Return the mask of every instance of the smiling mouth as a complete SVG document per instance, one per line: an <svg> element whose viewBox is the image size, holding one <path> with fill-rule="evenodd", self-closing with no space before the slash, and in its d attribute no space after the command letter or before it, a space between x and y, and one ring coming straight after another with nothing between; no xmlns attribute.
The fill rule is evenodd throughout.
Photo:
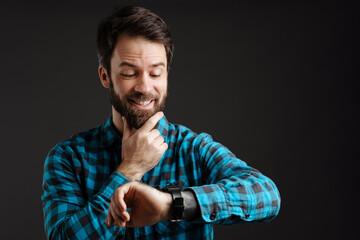
<svg viewBox="0 0 360 240"><path fill-rule="evenodd" d="M149 100L145 101L141 100L137 100L129 99L130 102L136 105L140 106L145 107L151 104L154 100Z"/></svg>

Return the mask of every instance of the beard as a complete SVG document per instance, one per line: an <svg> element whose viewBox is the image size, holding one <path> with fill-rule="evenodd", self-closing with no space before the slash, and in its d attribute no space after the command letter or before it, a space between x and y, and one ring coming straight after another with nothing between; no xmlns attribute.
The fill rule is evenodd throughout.
<svg viewBox="0 0 360 240"><path fill-rule="evenodd" d="M125 117L128 124L133 128L140 129L146 121L152 116L159 111L163 111L168 93L167 91L161 100L160 94L145 94L138 92L131 92L127 94L122 98L115 92L112 81L110 79L110 99L111 103L114 108L121 116ZM146 110L139 109L134 106L130 103L132 100L145 101L154 101L154 105L152 109Z"/></svg>

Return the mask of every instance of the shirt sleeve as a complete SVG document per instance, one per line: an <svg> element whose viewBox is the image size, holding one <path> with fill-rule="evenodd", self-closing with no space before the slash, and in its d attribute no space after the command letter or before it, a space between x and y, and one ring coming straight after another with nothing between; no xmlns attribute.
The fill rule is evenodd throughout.
<svg viewBox="0 0 360 240"><path fill-rule="evenodd" d="M193 142L193 147L198 153L197 159L203 167L203 176L206 185L190 187L189 189L193 190L200 207L201 217L193 221L196 222L203 222L221 224L227 224L268 221L272 219L278 214L280 207L280 195L276 186L272 180L261 173L257 170L249 166L243 161L235 157L236 156L220 143L214 142L208 134L202 133L195 138Z"/></svg>
<svg viewBox="0 0 360 240"><path fill-rule="evenodd" d="M97 194L88 199L84 195L84 186L81 186L75 172L81 167L76 165L73 160L76 159L76 153L72 152L69 147L59 144L52 149L46 159L44 169L43 188L44 192L42 196L45 230L48 239L111 239L115 236L124 234L124 229L117 227L107 227L105 221L109 206L110 199L117 187L129 181L129 180L117 172L113 172Z"/></svg>

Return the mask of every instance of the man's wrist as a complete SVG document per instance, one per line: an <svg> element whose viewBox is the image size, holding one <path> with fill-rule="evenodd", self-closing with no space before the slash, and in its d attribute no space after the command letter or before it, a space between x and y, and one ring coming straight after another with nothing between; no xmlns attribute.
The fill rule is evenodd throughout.
<svg viewBox="0 0 360 240"><path fill-rule="evenodd" d="M161 190L167 197L167 203L169 204L166 204L167 208L166 209L167 213L165 215L166 217L161 219L167 220L178 221L184 219L188 221L191 221L195 219L200 216L200 208L195 195L192 190L188 189L185 190L180 192L182 200L183 200L182 204L183 208L181 216L179 216L179 213L175 213L178 216L174 216L174 204L175 204L174 199L173 192L172 194L169 190L169 186L162 189L158 188L158 190Z"/></svg>
<svg viewBox="0 0 360 240"><path fill-rule="evenodd" d="M162 191L163 191L170 194L172 200L171 209L170 221L175 222L183 220L184 204L184 200L182 196L181 191L182 186L180 186L177 184L175 185L169 185L163 188Z"/></svg>
<svg viewBox="0 0 360 240"><path fill-rule="evenodd" d="M164 206L165 206L162 216L162 220L171 220L173 212L172 214L172 206L173 202L171 194L166 192L161 192L163 193L165 198L165 202Z"/></svg>
<svg viewBox="0 0 360 240"><path fill-rule="evenodd" d="M140 181L143 175L140 173L134 170L131 170L131 168L127 168L123 166L120 165L117 169L116 171L121 174L125 177L130 180Z"/></svg>

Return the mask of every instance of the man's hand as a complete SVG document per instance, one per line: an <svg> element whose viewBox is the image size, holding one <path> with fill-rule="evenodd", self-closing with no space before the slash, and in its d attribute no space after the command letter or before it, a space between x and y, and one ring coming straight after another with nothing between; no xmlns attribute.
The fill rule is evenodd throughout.
<svg viewBox="0 0 360 240"><path fill-rule="evenodd" d="M126 177L133 180L140 180L145 173L155 167L168 147L167 143L164 142L164 138L161 136L158 130L154 128L158 122L163 116L163 112L158 112L148 119L142 127L137 130L132 129L124 118L123 138L122 139L122 161L117 170L122 173Z"/></svg>
<svg viewBox="0 0 360 240"><path fill-rule="evenodd" d="M106 220L106 224L110 226L115 225L122 227L138 227L149 226L161 221L167 220L171 218L171 209L172 199L171 194L163 192L140 182L135 181L131 181L117 188L115 192L111 198L111 202ZM126 212L127 208L129 208L131 212Z"/></svg>

